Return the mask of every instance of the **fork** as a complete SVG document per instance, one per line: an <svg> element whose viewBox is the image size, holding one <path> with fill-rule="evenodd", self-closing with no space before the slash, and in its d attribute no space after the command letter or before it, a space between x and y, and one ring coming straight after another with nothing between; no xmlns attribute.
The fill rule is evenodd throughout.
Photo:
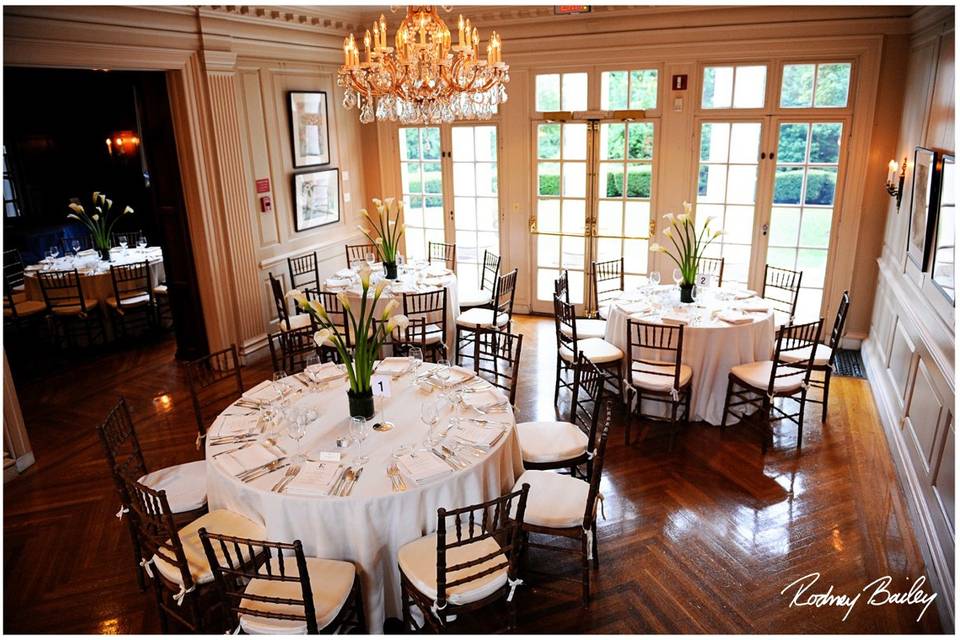
<svg viewBox="0 0 960 640"><path fill-rule="evenodd" d="M300 465L296 464L287 468L287 469L283 477L272 487L271 491L278 493L282 493L286 487L299 473L301 469Z"/></svg>

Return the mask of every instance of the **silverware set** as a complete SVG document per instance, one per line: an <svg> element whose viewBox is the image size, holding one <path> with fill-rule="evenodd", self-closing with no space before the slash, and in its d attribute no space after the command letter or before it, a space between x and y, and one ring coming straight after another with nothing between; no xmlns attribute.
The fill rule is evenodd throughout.
<svg viewBox="0 0 960 640"><path fill-rule="evenodd" d="M467 468L469 464L461 459L450 449L443 445L440 445L440 448L434 447L432 448L432 452L438 457L450 466L452 470L458 471Z"/></svg>
<svg viewBox="0 0 960 640"><path fill-rule="evenodd" d="M212 456L214 458L226 454L230 454L246 448L258 442L257 438L244 441L245 443L238 447L231 449L222 451L217 453ZM266 445L277 447L278 443L277 439L273 438L267 438L262 442Z"/></svg>
<svg viewBox="0 0 960 640"><path fill-rule="evenodd" d="M347 467L342 473L331 489L329 495L344 497L350 495L363 470L363 467Z"/></svg>
<svg viewBox="0 0 960 640"><path fill-rule="evenodd" d="M287 470L282 478L272 487L271 491L278 493L283 493L291 481L300 473L301 467L298 463L287 468Z"/></svg>
<svg viewBox="0 0 960 640"><path fill-rule="evenodd" d="M392 485L393 492L401 492L407 489L406 483L402 476L396 463L392 463L387 470L387 474L390 478Z"/></svg>
<svg viewBox="0 0 960 640"><path fill-rule="evenodd" d="M246 471L237 476L243 483L248 483L256 479L280 469L288 467L291 463L284 458L278 458L278 459Z"/></svg>

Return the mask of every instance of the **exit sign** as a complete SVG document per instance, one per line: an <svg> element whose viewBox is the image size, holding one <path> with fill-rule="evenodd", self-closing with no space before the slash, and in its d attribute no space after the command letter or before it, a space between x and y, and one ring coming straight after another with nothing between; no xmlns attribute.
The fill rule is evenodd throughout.
<svg viewBox="0 0 960 640"><path fill-rule="evenodd" d="M587 5L564 5L560 6L555 6L555 15L560 15L591 13L591 7Z"/></svg>

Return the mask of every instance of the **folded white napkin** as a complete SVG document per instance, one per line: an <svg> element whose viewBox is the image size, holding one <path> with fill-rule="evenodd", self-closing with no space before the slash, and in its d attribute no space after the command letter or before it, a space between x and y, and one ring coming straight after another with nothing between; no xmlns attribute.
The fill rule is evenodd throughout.
<svg viewBox="0 0 960 640"><path fill-rule="evenodd" d="M236 476L246 471L268 463L278 458L277 454L269 450L261 444L257 443L234 452L213 458L216 461L230 474Z"/></svg>
<svg viewBox="0 0 960 640"><path fill-rule="evenodd" d="M344 287L349 286L352 282L351 278L344 278L332 277L334 278L328 278L325 282L326 287Z"/></svg>
<svg viewBox="0 0 960 640"><path fill-rule="evenodd" d="M500 428L480 425L472 425L461 427L457 433L457 437L462 440L483 448L489 448L494 444L502 437L504 430Z"/></svg>
<svg viewBox="0 0 960 640"><path fill-rule="evenodd" d="M217 436L225 436L249 433L253 432L256 428L259 417L257 414L247 416L243 415L234 415L226 414L221 417L220 422L220 427L217 432Z"/></svg>
<svg viewBox="0 0 960 640"><path fill-rule="evenodd" d="M415 457L411 454L403 455L397 462L398 466L403 474L418 484L426 484L453 471L450 466L431 452L423 451L418 451Z"/></svg>
<svg viewBox="0 0 960 640"><path fill-rule="evenodd" d="M343 467L337 463L309 463L302 464L300 473L287 486L284 493L305 496L317 496L328 495L333 484L339 477Z"/></svg>
<svg viewBox="0 0 960 640"><path fill-rule="evenodd" d="M645 302L632 302L624 303L622 302L618 304L624 312L630 315L641 313L645 313L649 311L651 307Z"/></svg>
<svg viewBox="0 0 960 640"><path fill-rule="evenodd" d="M338 378L342 375L336 364L332 362L327 362L319 365L315 364L309 365L305 368L305 372L310 379L317 384Z"/></svg>
<svg viewBox="0 0 960 640"><path fill-rule="evenodd" d="M483 410L505 403L507 399L504 395L493 389L485 389L480 391L463 394L463 402L469 406Z"/></svg>
<svg viewBox="0 0 960 640"><path fill-rule="evenodd" d="M740 312L733 310L718 312L716 317L720 320L729 324L735 325L748 324L753 322L752 318L744 315Z"/></svg>
<svg viewBox="0 0 960 640"><path fill-rule="evenodd" d="M756 296L757 295L755 291L742 289L740 290L736 290L733 292L735 300L745 300Z"/></svg>
<svg viewBox="0 0 960 640"><path fill-rule="evenodd" d="M473 372L463 368L454 366L449 368L450 374L447 384L452 385L460 384L474 377L474 373ZM435 380L436 376L434 376Z"/></svg>
<svg viewBox="0 0 960 640"><path fill-rule="evenodd" d="M685 325L689 323L689 318L687 315L683 314L669 312L661 315L661 323L669 325Z"/></svg>
<svg viewBox="0 0 960 640"><path fill-rule="evenodd" d="M79 257L83 257L97 255L97 251L94 249L85 249L87 250L82 250L77 253L78 258Z"/></svg>
<svg viewBox="0 0 960 640"><path fill-rule="evenodd" d="M431 264L425 271L427 275L436 277L448 275L450 271L442 265L438 264Z"/></svg>
<svg viewBox="0 0 960 640"><path fill-rule="evenodd" d="M405 357L386 357L376 368L376 373L384 375L397 375L407 370L412 364L412 359Z"/></svg>
<svg viewBox="0 0 960 640"><path fill-rule="evenodd" d="M749 302L739 305L738 307L741 311L748 312L768 312L770 309L770 305L761 299L754 302Z"/></svg>
<svg viewBox="0 0 960 640"><path fill-rule="evenodd" d="M242 394L242 398L247 401L256 403L267 402L278 399L279 394L271 380L265 380Z"/></svg>
<svg viewBox="0 0 960 640"><path fill-rule="evenodd" d="M335 275L341 278L351 278L356 275L352 269L348 268L344 268L337 271Z"/></svg>

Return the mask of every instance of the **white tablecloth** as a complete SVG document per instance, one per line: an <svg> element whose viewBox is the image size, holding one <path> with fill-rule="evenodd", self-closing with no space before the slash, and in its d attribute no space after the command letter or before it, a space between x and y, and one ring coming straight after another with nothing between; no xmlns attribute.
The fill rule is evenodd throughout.
<svg viewBox="0 0 960 640"><path fill-rule="evenodd" d="M771 359L775 340L773 311L744 314L751 320L747 323L734 325L717 318L717 313L743 305L764 304L756 298L735 301L733 292L707 290L692 304L680 304L678 287L662 285L651 292L626 292L620 300L611 305L608 314L605 339L625 352L624 369L629 367L627 336L627 318L631 317L650 323L660 322L663 314L677 314L690 319L684 330L682 362L692 368L690 419L717 425L721 423L729 371L736 365ZM664 403L644 403L644 412L653 415L664 414ZM648 314L631 312L646 305L651 306ZM731 417L728 421L732 425L737 418Z"/></svg>
<svg viewBox="0 0 960 640"><path fill-rule="evenodd" d="M392 396L386 404L386 417L397 426L388 432L369 431L363 452L370 457L350 497L306 496L271 493L270 488L284 475L281 470L245 485L227 471L213 454L237 445L207 446L208 472L208 500L211 509L226 508L264 523L268 540L282 541L302 540L306 555L354 562L360 572L367 619L371 633L381 632L385 617L400 617L400 586L397 559L400 546L436 530L437 508L452 508L489 500L511 490L522 471L522 462L511 410L489 414L489 418L508 423L508 433L481 459L475 459L471 466L419 487L408 478L408 491L394 494L386 469L396 448L403 444L420 445L428 429L418 418L423 399L438 400L441 392L426 392L414 386L412 373L391 382ZM317 392L306 392L292 402L316 409L320 417L309 426L300 451L314 458L319 451L337 451L336 439L348 435L347 383L338 381ZM284 432L277 444L288 452L295 452L296 444ZM218 435L223 419L221 415L210 429L211 437ZM343 449L345 463L349 464L357 449ZM448 405L443 405L441 423L453 415ZM478 416L472 409L459 409L455 415ZM434 365L424 364L419 373ZM377 398L378 413L383 399Z"/></svg>
<svg viewBox="0 0 960 640"><path fill-rule="evenodd" d="M391 298L396 297L401 305L396 312L402 314L402 292L413 293L422 293L439 290L440 286L447 290L447 338L446 342L448 357L452 360L456 337L456 319L460 312L458 297L457 277L454 273L438 265L430 265L425 262L411 264L402 269L396 282L385 289L377 305L377 312L381 311ZM345 269L325 281L322 286L323 291L345 291L353 308L358 309L362 291L358 278L353 270ZM373 282L381 279L382 267L378 262L374 267ZM343 285L347 280L351 281L349 285ZM436 322L439 318L428 318Z"/></svg>
<svg viewBox="0 0 960 640"><path fill-rule="evenodd" d="M152 288L165 281L162 251L160 247L149 247L143 250L136 248L130 248L125 252L120 248L114 248L111 253L111 263L101 261L94 255L75 258L71 255L56 258L52 262L48 259L37 265L28 266L25 271L25 291L28 299L44 300L39 284L39 280L36 275L38 271L78 270L84 295L88 298L96 298L104 306L107 298L114 295L112 280L110 270L110 265L122 265L145 261L149 262L150 284Z"/></svg>

